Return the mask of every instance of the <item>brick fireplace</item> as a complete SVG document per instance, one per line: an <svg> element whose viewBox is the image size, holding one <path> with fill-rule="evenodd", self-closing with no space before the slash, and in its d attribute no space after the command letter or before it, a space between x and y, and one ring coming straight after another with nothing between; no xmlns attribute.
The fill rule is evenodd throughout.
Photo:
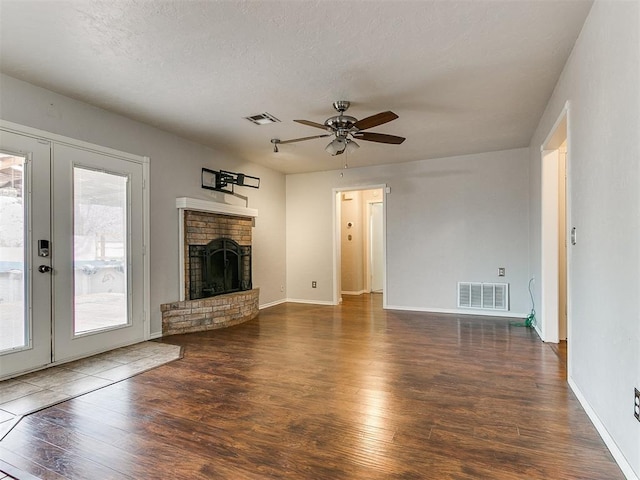
<svg viewBox="0 0 640 480"><path fill-rule="evenodd" d="M250 251L252 240L252 227L258 212L254 209L208 201L183 197L176 200L176 205L179 210L180 256L180 300L161 305L163 335L186 333L222 328L251 320L257 316L259 304L259 289L242 290L239 286L233 293L215 294L201 298L190 298L202 295L202 289L198 295L194 295L194 277L198 282L199 276L192 269L199 268L199 263L194 263L193 251L219 239L227 239L246 251ZM247 286L246 280L242 285ZM190 259L190 246L192 254Z"/></svg>

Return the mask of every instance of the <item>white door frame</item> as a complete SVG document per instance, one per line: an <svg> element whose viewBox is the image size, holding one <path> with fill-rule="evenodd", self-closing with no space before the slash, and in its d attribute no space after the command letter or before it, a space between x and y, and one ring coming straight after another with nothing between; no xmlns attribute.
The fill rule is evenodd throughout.
<svg viewBox="0 0 640 480"><path fill-rule="evenodd" d="M143 188L142 197L143 209L143 251L139 253L143 258L143 284L142 289L143 304L144 340L151 338L150 329L150 273L149 250L149 192L148 183L150 158L145 156L136 155L97 145L14 123L0 119L0 128L14 134L46 140L56 144L66 145L71 147L83 149L110 156L117 157L142 164Z"/></svg>
<svg viewBox="0 0 640 480"><path fill-rule="evenodd" d="M566 139L567 146L566 159L566 220L565 229L571 224L571 178L570 173L571 163L570 104L566 102L556 121L541 146L541 285L540 327L539 334L544 342L558 343L559 339L558 310L558 281L559 275L558 262L559 238L558 213L559 200L558 191L558 170L559 138ZM567 247L567 338L571 339L571 297L570 293L571 277L571 249ZM563 122L566 122L566 136L561 133L561 126L564 130Z"/></svg>
<svg viewBox="0 0 640 480"><path fill-rule="evenodd" d="M366 264L367 266L366 271L367 275L366 279L365 286L367 292L373 292L373 281L372 283L374 269L373 268L373 258L374 260L373 251L373 224L372 219L373 211L373 205L381 204L384 213L384 202L377 200L367 202L367 239L367 259Z"/></svg>
<svg viewBox="0 0 640 480"><path fill-rule="evenodd" d="M387 184L375 184L373 185L361 185L357 186L333 188L332 192L333 232L333 297L332 304L337 305L342 302L341 293L341 221L341 211L340 202L336 200L344 192L382 189L383 217L383 308L386 308L387 303L386 264L387 255L386 248L386 206Z"/></svg>

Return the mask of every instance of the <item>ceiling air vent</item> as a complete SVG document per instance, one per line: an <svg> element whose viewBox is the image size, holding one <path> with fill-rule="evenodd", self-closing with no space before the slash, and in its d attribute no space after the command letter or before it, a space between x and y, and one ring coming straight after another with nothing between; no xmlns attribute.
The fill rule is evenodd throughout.
<svg viewBox="0 0 640 480"><path fill-rule="evenodd" d="M458 308L465 308L495 310L501 310L505 311L509 310L509 304L508 297L509 285L505 283L486 283L458 282Z"/></svg>
<svg viewBox="0 0 640 480"><path fill-rule="evenodd" d="M270 114L265 112L260 114L249 116L244 118L257 125L262 125L280 122L280 120Z"/></svg>

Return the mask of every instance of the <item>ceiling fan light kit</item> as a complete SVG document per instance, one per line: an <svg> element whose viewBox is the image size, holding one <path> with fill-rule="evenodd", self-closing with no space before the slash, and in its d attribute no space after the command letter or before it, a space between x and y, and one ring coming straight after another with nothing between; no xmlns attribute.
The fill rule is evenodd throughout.
<svg viewBox="0 0 640 480"><path fill-rule="evenodd" d="M333 156L341 154L345 152L349 153L353 152L360 147L356 142L347 138L337 137L325 147L325 150Z"/></svg>
<svg viewBox="0 0 640 480"><path fill-rule="evenodd" d="M396 114L390 111L382 112L360 120L344 114L350 105L349 101L341 100L333 103L334 108L339 114L329 118L322 124L307 120L293 120L298 123L330 132L326 134L281 141L276 138L270 139L274 147L274 152L278 153L278 145L331 136L336 137L324 149L333 156L342 154L345 152L350 153L361 147L353 140L355 139L380 143L400 145L406 138L399 136L362 131L389 122L398 118Z"/></svg>

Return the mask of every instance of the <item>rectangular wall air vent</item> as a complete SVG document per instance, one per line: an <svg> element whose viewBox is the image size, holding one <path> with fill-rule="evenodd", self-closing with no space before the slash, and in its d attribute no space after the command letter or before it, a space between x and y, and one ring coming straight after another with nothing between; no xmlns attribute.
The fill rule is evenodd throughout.
<svg viewBox="0 0 640 480"><path fill-rule="evenodd" d="M458 307L461 308L496 310L509 311L509 285L505 283L486 283L458 282Z"/></svg>
<svg viewBox="0 0 640 480"><path fill-rule="evenodd" d="M244 118L257 125L262 125L280 122L281 121L269 113L265 112L260 114L249 116Z"/></svg>

